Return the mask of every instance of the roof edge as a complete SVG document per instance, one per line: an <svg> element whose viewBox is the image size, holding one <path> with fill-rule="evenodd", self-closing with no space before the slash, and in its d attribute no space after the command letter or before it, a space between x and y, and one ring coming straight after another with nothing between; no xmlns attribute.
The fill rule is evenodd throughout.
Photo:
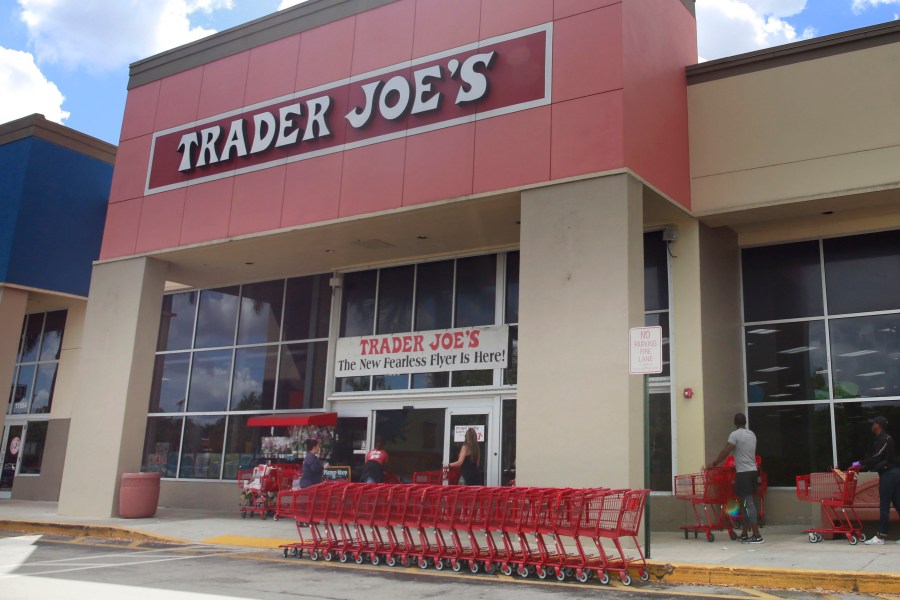
<svg viewBox="0 0 900 600"><path fill-rule="evenodd" d="M889 22L765 49L715 60L687 67L688 86L774 68L898 42L900 42L900 21Z"/></svg>
<svg viewBox="0 0 900 600"><path fill-rule="evenodd" d="M333 22L390 4L398 0L308 0L301 4L269 14L257 19L211 35L207 37L138 61L130 65L129 90L211 62Z"/></svg>
<svg viewBox="0 0 900 600"><path fill-rule="evenodd" d="M0 125L0 146L30 137L36 137L109 164L114 164L117 148L113 145L94 137L71 128L48 120L42 114L37 113L9 122Z"/></svg>

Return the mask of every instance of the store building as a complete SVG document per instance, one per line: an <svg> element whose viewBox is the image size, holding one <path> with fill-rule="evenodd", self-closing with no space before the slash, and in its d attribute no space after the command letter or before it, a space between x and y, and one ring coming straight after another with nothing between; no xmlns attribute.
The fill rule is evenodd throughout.
<svg viewBox="0 0 900 600"><path fill-rule="evenodd" d="M654 519L681 518L670 497L672 473L694 471L719 452L736 411L747 410L774 487L791 486L793 474L845 463L866 446L865 416L892 412L900 399L900 306L899 118L894 106L900 27L891 24L697 65L695 21L690 0L314 0L133 65L100 258L94 266L84 326L77 410L72 416L59 510L74 515L114 513L120 473L143 469L163 473L162 505L233 508L235 473L262 454L291 455L304 436L321 435L333 461L356 466L376 437L384 440L400 479L454 459L460 433L474 426L483 437L485 479L489 484L649 486L656 490ZM628 373L628 329L645 323L663 326L666 342L665 371L646 382ZM767 509L771 521L810 518L789 489L773 490Z"/></svg>
<svg viewBox="0 0 900 600"><path fill-rule="evenodd" d="M69 424L76 407L77 364L92 263L99 256L116 147L48 120L38 114L0 125L0 366L0 389L11 389L8 406L0 415L2 474L0 481L0 498L53 501L58 500L68 439Z"/></svg>

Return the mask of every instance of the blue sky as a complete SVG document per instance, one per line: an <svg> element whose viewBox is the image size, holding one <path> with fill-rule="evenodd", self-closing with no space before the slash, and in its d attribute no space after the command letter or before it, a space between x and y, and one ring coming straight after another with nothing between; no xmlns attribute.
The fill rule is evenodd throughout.
<svg viewBox="0 0 900 600"><path fill-rule="evenodd" d="M34 112L116 144L124 107L130 62L273 12L283 5L298 4L299 0L0 0L0 123ZM697 0L698 36L701 58L707 60L898 19L900 0Z"/></svg>

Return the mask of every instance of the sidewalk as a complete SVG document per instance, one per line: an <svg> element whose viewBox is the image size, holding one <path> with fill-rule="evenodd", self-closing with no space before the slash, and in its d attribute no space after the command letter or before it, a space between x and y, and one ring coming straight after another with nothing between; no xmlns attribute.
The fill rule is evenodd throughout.
<svg viewBox="0 0 900 600"><path fill-rule="evenodd" d="M765 545L747 545L731 541L723 534L712 544L701 538L685 540L681 532L653 532L651 542L653 573L660 576L674 568L664 579L673 583L724 584L765 587L889 592L900 593L900 545L890 542L882 546L849 545L846 541L839 540L810 544L799 527L785 526L764 528ZM53 526L71 528L74 535L101 537L141 537L174 541L260 548L277 548L279 544L295 542L298 538L294 521L251 518L243 519L236 513L221 513L161 508L155 517L150 519L89 519L58 516L55 503L1 500L0 505L0 529L24 530L37 533L57 533Z"/></svg>

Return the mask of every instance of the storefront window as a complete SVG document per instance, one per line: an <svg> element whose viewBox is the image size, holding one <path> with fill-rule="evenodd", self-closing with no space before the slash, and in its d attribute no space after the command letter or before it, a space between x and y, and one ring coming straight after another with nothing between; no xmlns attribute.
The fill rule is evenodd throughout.
<svg viewBox="0 0 900 600"><path fill-rule="evenodd" d="M25 440L21 451L22 455L18 473L35 475L40 474L47 435L48 427L48 421L32 421L27 424L25 436Z"/></svg>
<svg viewBox="0 0 900 600"><path fill-rule="evenodd" d="M762 459L762 468L768 473L770 486L794 487L797 474L827 471L832 465L832 442L830 408L827 403L771 406L751 406L749 410L749 425L758 438L757 452Z"/></svg>
<svg viewBox="0 0 900 600"><path fill-rule="evenodd" d="M745 322L752 322L813 317L820 317L824 314L823 305L819 242L814 241L745 249L742 253L742 264Z"/></svg>
<svg viewBox="0 0 900 600"><path fill-rule="evenodd" d="M12 415L38 414L47 413L51 410L67 312L64 310L27 315L23 324L17 361L13 368L13 378L9 400L8 413Z"/></svg>
<svg viewBox="0 0 900 600"><path fill-rule="evenodd" d="M278 342L280 336L283 300L284 296L284 281L280 280L242 286L237 342L239 345Z"/></svg>
<svg viewBox="0 0 900 600"><path fill-rule="evenodd" d="M670 307L669 290L669 249L661 230L644 233L644 264L645 326L658 326L662 328L663 372L649 377L650 391L648 410L650 427L649 436L650 490L661 492L670 492L672 488L672 454L673 436L672 427L671 362L671 354L669 312Z"/></svg>
<svg viewBox="0 0 900 600"><path fill-rule="evenodd" d="M457 260L456 306L455 327L465 327L490 325L495 323L496 270L497 266L496 256L489 255L461 259Z"/></svg>
<svg viewBox="0 0 900 600"><path fill-rule="evenodd" d="M161 321L157 347L158 351L175 350L184 350L192 348L197 292L192 291L164 296L161 317Z"/></svg>
<svg viewBox="0 0 900 600"><path fill-rule="evenodd" d="M861 456L871 439L865 420L875 415L893 413L900 393L900 280L895 275L900 269L900 231L879 233L743 250L743 266L747 392L751 424L759 439L759 453L772 459L766 469L778 468L775 485L793 485L793 476L829 467L836 462L844 467ZM832 423L838 437L831 440ZM790 425L796 428L793 444ZM851 399L861 399L869 402L845 402ZM767 430L777 426L777 432Z"/></svg>
<svg viewBox="0 0 900 600"><path fill-rule="evenodd" d="M416 410L385 410L376 412L375 437L383 440L385 448L390 457L389 469L403 482L410 483L414 472L437 470L442 467L445 436L445 409L418 409Z"/></svg>
<svg viewBox="0 0 900 600"><path fill-rule="evenodd" d="M516 422L517 402L513 399L503 400L502 406L501 459L501 486L507 486L514 485L516 477Z"/></svg>
<svg viewBox="0 0 900 600"><path fill-rule="evenodd" d="M413 290L414 286L415 266L405 266L380 270L378 298L379 297L376 334L386 334L412 331Z"/></svg>
<svg viewBox="0 0 900 600"><path fill-rule="evenodd" d="M185 422L182 444L180 478L207 479L219 479L222 463L222 456L225 426L225 417L187 416Z"/></svg>
<svg viewBox="0 0 900 600"><path fill-rule="evenodd" d="M504 370L504 385L517 385L518 357L518 326L510 326L509 337L509 364L508 368Z"/></svg>
<svg viewBox="0 0 900 600"><path fill-rule="evenodd" d="M768 326L748 326L745 331L748 384L748 400L752 403L828 399L829 393L824 320L805 322L781 323Z"/></svg>
<svg viewBox="0 0 900 600"><path fill-rule="evenodd" d="M650 451L650 489L656 491L671 491L673 477L672 468L672 425L671 394L669 389L664 389L657 393L651 393L649 397L650 425L649 437Z"/></svg>
<svg viewBox="0 0 900 600"><path fill-rule="evenodd" d="M378 271L363 271L359 272L348 273L344 276L342 292L342 313L341 337L352 337L372 334L374 329L376 289Z"/></svg>
<svg viewBox="0 0 900 600"><path fill-rule="evenodd" d="M261 436L270 430L246 427L251 416L281 411L321 409L324 403L328 341L332 293L328 275L316 275L207 290L181 292L165 296L163 302L158 347L151 390L143 470L162 473L166 477L217 479L235 479L239 468L254 466L243 462L259 455Z"/></svg>
<svg viewBox="0 0 900 600"><path fill-rule="evenodd" d="M450 386L450 372L438 372L436 373L420 373L412 375L412 389L422 389L445 388Z"/></svg>
<svg viewBox="0 0 900 600"><path fill-rule="evenodd" d="M233 346L235 341L234 337L239 304L239 286L212 290L203 290L200 294L200 301L197 319L195 348L208 348Z"/></svg>
<svg viewBox="0 0 900 600"><path fill-rule="evenodd" d="M452 327L453 297L454 260L417 264L416 299L416 309L415 330L422 331L447 329Z"/></svg>
<svg viewBox="0 0 900 600"><path fill-rule="evenodd" d="M511 252L506 255L506 287L505 310L505 322L508 324L517 324L519 321L519 284L520 252Z"/></svg>

